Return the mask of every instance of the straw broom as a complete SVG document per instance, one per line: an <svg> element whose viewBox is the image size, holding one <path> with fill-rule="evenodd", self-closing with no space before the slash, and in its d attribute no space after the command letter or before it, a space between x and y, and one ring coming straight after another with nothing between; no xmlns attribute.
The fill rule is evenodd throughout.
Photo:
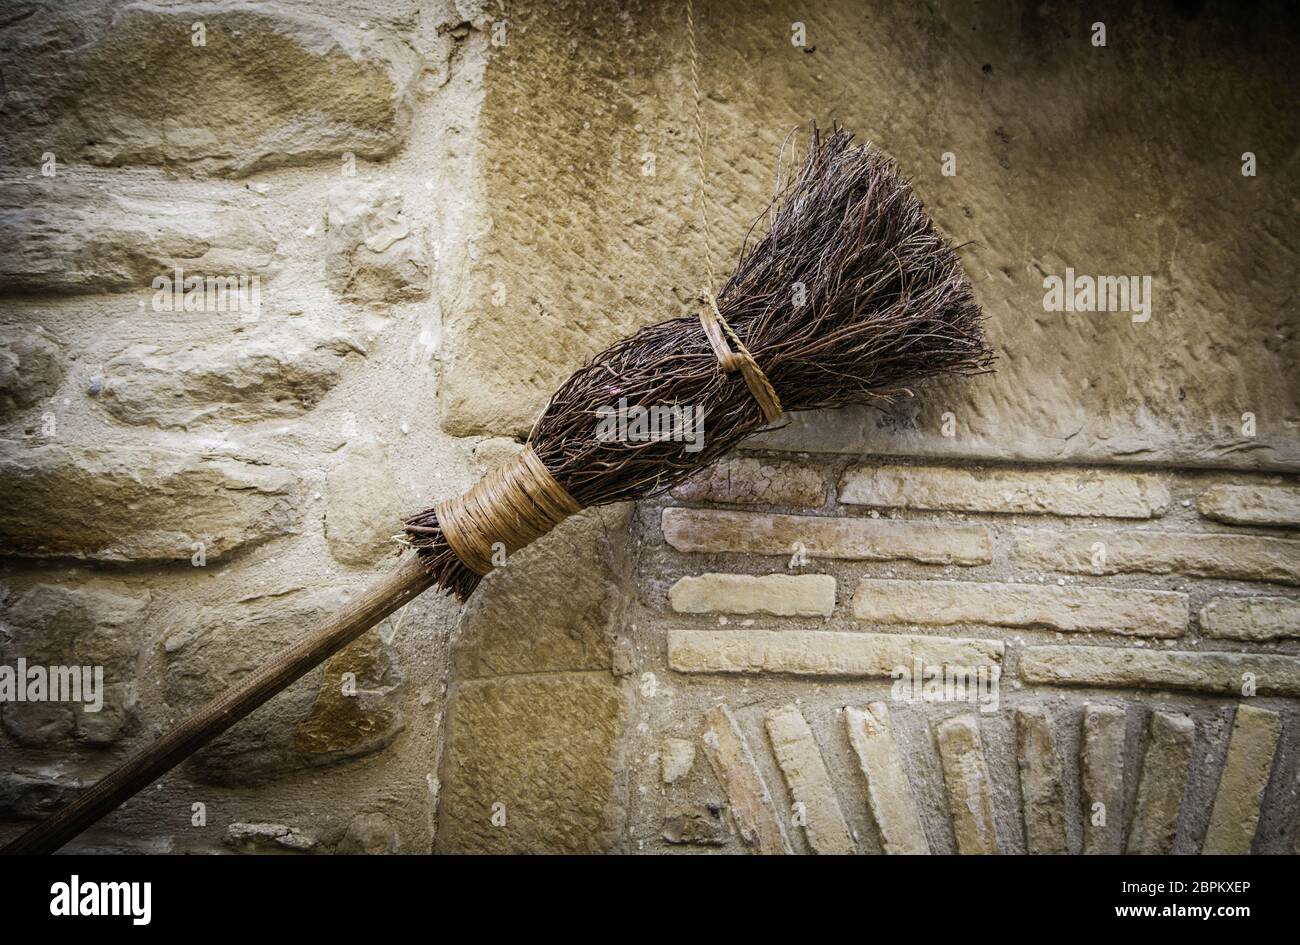
<svg viewBox="0 0 1300 945"><path fill-rule="evenodd" d="M735 270L717 294L702 293L698 314L649 326L597 355L562 384L534 426L524 449L467 492L405 519L410 548L401 564L333 618L0 851L35 854L55 850L381 620L432 586L465 601L498 560L527 545L582 508L649 497L669 490L787 412L887 402L926 377L985 372L993 357L983 338L981 315L953 250L936 230L893 161L840 128L824 139L813 126L804 163L779 185L758 237L745 239ZM629 442L599 435L601 415L620 401L635 407L691 407L704 410L704 447L692 453L681 439L659 438Z"/></svg>

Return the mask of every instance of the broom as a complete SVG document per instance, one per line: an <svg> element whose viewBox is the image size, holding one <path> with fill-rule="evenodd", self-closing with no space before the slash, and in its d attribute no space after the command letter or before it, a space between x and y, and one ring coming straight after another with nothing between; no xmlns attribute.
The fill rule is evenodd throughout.
<svg viewBox="0 0 1300 945"><path fill-rule="evenodd" d="M464 494L404 520L412 555L343 611L0 851L6 853L52 852L378 622L433 585L463 602L495 565L582 508L655 496L678 484L787 412L887 402L927 376L982 373L993 358L983 339L980 313L958 261L891 160L839 128L824 139L813 125L805 160L791 178L780 180L760 237L746 236L735 270L717 295L701 295L698 316L676 318L638 331L593 358L562 385L535 424L524 449ZM704 410L704 446L665 436L627 441L599 433L613 404Z"/></svg>

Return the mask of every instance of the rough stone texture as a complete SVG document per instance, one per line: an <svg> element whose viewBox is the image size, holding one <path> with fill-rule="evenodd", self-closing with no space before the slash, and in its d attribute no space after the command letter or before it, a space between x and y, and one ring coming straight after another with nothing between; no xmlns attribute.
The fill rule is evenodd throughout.
<svg viewBox="0 0 1300 945"><path fill-rule="evenodd" d="M325 533L330 552L338 562L357 567L368 567L384 557L394 555L399 548L392 538L400 533L402 516L407 513L395 486L395 479L384 446L374 441L364 441L349 447L341 462L328 472L326 482Z"/></svg>
<svg viewBox="0 0 1300 945"><path fill-rule="evenodd" d="M336 847L334 852L340 854L360 854L371 855L394 854L401 852L396 829L390 818L379 812L359 813L351 820L345 834Z"/></svg>
<svg viewBox="0 0 1300 945"><path fill-rule="evenodd" d="M1013 559L1027 566L1078 574L1111 574L1137 572L1160 574L1174 573L1251 581L1267 581L1292 585L1300 584L1300 541L1216 533L1126 532L1087 529L1068 532L1026 530L1016 533Z"/></svg>
<svg viewBox="0 0 1300 945"><path fill-rule="evenodd" d="M0 817L27 820L42 819L72 800L78 792L80 786L55 776L18 770L7 770L0 773Z"/></svg>
<svg viewBox="0 0 1300 945"><path fill-rule="evenodd" d="M1197 503L1200 513L1208 518L1231 524L1246 525L1300 527L1300 489L1292 486L1269 486L1218 484L1208 489L1198 497Z"/></svg>
<svg viewBox="0 0 1300 945"><path fill-rule="evenodd" d="M149 343L133 344L104 365L99 402L113 418L123 423L185 429L197 424L214 422L237 423L298 416L313 408L341 378L345 360L350 354L365 355L362 343L340 332L320 333L292 320L254 328L229 341L214 344L167 347Z"/></svg>
<svg viewBox="0 0 1300 945"><path fill-rule="evenodd" d="M717 705L704 715L701 741L715 774L727 796L737 832L746 845L755 853L766 855L793 853L781 819L777 815L772 797L755 763L751 750L734 717L726 705Z"/></svg>
<svg viewBox="0 0 1300 945"><path fill-rule="evenodd" d="M5 601L3 622L0 626L0 661L13 668L20 657L30 666L102 667L103 707L97 712L86 711L84 704L52 701L0 703L0 717L6 730L23 745L61 747L70 739L96 746L112 745L130 731L135 719L137 696L137 664L143 642L143 624L149 601L149 595L119 593L97 584L74 587L56 584L38 584L15 599Z"/></svg>
<svg viewBox="0 0 1300 945"><path fill-rule="evenodd" d="M968 667L1001 663L1004 646L1000 641L945 638L914 635L794 630L696 630L670 629L668 636L668 657L670 668L683 673L782 673L800 676L888 677L897 667L911 667L915 658L927 666L950 665Z"/></svg>
<svg viewBox="0 0 1300 945"><path fill-rule="evenodd" d="M1241 696L1249 678L1260 695L1300 696L1300 657L1264 654L1148 650L1144 649L1097 646L1029 646L1021 652L1018 672L1026 682L1056 685L1177 689Z"/></svg>
<svg viewBox="0 0 1300 945"><path fill-rule="evenodd" d="M822 471L814 465L788 462L772 462L744 456L727 456L672 490L672 497L685 501L743 505L768 505L802 507L821 507L826 500L826 486Z"/></svg>
<svg viewBox="0 0 1300 945"><path fill-rule="evenodd" d="M886 854L929 854L929 847L919 816L916 804L890 723L887 704L881 702L868 704L865 711L854 706L845 706L844 713L850 741L866 781L868 802Z"/></svg>
<svg viewBox="0 0 1300 945"><path fill-rule="evenodd" d="M362 29L285 4L235 3L117 4L90 3L73 10L43 9L23 21L6 37L5 53L27 48L26 70L16 71L6 112L18 133L1 154L11 163L36 164L43 149L55 150L60 160L101 165L163 164L190 172L239 176L267 167L310 162L348 152L373 159L389 155L404 141L419 64L415 50L383 28ZM200 21L206 28L206 45L194 46L192 25Z"/></svg>
<svg viewBox="0 0 1300 945"><path fill-rule="evenodd" d="M330 191L326 220L327 233L326 280L331 290L345 299L365 303L390 303L427 298L430 286L430 263L428 247L422 229L413 225L403 210L403 196L396 186L386 181L370 182L349 181L336 186Z"/></svg>
<svg viewBox="0 0 1300 945"><path fill-rule="evenodd" d="M1231 639L1249 642L1259 642L1300 637L1300 600L1277 597L1220 597L1211 599L1200 612L1200 625L1203 633L1210 637Z"/></svg>
<svg viewBox="0 0 1300 945"><path fill-rule="evenodd" d="M1178 637L1186 630L1189 613L1188 596L1182 593L1088 587L1017 584L990 584L969 582L862 579L855 592L853 605L854 617L866 621L936 625L973 623L1015 627L1042 627L1065 631L1098 631L1154 637Z"/></svg>
<svg viewBox="0 0 1300 945"><path fill-rule="evenodd" d="M255 852L262 853L308 853L317 846L316 838L289 825L273 823L230 823L225 839L226 845L238 852L249 853Z"/></svg>
<svg viewBox="0 0 1300 945"><path fill-rule="evenodd" d="M725 806L718 804L685 803L675 802L669 805L664 821L663 837L668 843L708 846L723 846L729 838L729 831L724 816Z"/></svg>
<svg viewBox="0 0 1300 945"><path fill-rule="evenodd" d="M1195 725L1190 717L1156 710L1152 715L1133 816L1129 828L1126 851L1131 854L1169 854L1173 850L1195 734Z"/></svg>
<svg viewBox="0 0 1300 945"><path fill-rule="evenodd" d="M676 549L687 552L744 552L763 555L792 555L802 550L811 558L823 557L854 560L882 560L905 559L924 563L974 565L991 561L991 547L987 528L973 525L939 525L865 518L833 518L674 508L663 510L662 527L665 539Z"/></svg>
<svg viewBox="0 0 1300 945"><path fill-rule="evenodd" d="M855 844L837 800L830 776L809 726L797 707L791 704L769 711L766 716L766 726L774 753L797 809L796 825L802 825L809 846L817 854L848 855L856 852Z"/></svg>
<svg viewBox="0 0 1300 945"><path fill-rule="evenodd" d="M1124 813L1125 726L1127 714L1124 709L1114 706L1087 704L1082 715L1082 733L1080 755L1080 780L1083 833L1083 854L1114 855L1122 852Z"/></svg>
<svg viewBox="0 0 1300 945"><path fill-rule="evenodd" d="M1261 804L1269 779L1282 729L1281 718L1274 712L1242 704L1237 709L1227 753L1202 851L1208 854L1246 854L1250 853L1259 820Z"/></svg>
<svg viewBox="0 0 1300 945"><path fill-rule="evenodd" d="M1169 490L1157 476L1083 468L1069 471L924 466L872 465L849 468L840 480L839 502L856 505L973 512L1022 513L1145 519L1164 514L1169 504Z"/></svg>
<svg viewBox="0 0 1300 945"><path fill-rule="evenodd" d="M269 276L274 273L277 246L248 195L222 191L220 197L174 181L165 185L151 174L116 177L94 175L0 181L0 292L73 294L130 291L154 293L153 279L174 277L178 267L185 276Z"/></svg>
<svg viewBox="0 0 1300 945"><path fill-rule="evenodd" d="M669 784L675 783L688 775L694 763L695 757L695 745L690 741L678 738L669 738L664 741L661 753L662 776L664 783Z"/></svg>
<svg viewBox="0 0 1300 945"><path fill-rule="evenodd" d="M191 560L196 542L203 543L208 561L292 530L297 522L295 478L286 470L198 452L155 448L45 445L27 448L13 441L0 441L0 553L33 557L68 557L110 561ZM77 496L75 515L66 514L67 496Z"/></svg>
<svg viewBox="0 0 1300 945"><path fill-rule="evenodd" d="M1021 707L1016 710L1017 758L1023 807L1023 817L1027 851L1032 854L1068 854L1065 821L1064 774L1051 719L1042 707Z"/></svg>
<svg viewBox="0 0 1300 945"><path fill-rule="evenodd" d="M48 332L37 325L30 328L0 330L0 417L37 404L55 392L62 381L67 368L67 359L58 341Z"/></svg>
<svg viewBox="0 0 1300 945"><path fill-rule="evenodd" d="M776 574L757 576L734 574L708 573L694 577L688 575L678 580L670 590L669 599L674 610L681 613L710 613L761 614L802 617L829 616L835 607L836 581L831 575L792 575Z"/></svg>
<svg viewBox="0 0 1300 945"><path fill-rule="evenodd" d="M990 778L977 719L969 715L950 718L940 723L935 730L957 847L958 854L997 854L1000 850L994 824Z"/></svg>

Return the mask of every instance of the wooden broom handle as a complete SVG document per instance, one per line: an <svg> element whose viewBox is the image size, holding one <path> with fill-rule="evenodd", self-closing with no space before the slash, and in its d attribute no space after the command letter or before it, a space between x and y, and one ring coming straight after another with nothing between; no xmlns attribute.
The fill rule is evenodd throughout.
<svg viewBox="0 0 1300 945"><path fill-rule="evenodd" d="M416 555L409 555L395 571L365 590L356 600L308 636L284 650L233 688L218 696L176 728L135 755L62 808L0 849L0 854L50 854L152 782L376 624L435 583Z"/></svg>

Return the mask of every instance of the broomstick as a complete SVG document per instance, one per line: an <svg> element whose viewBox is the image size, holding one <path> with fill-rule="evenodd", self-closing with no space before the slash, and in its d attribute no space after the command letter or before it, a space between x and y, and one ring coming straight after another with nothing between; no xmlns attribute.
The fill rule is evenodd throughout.
<svg viewBox="0 0 1300 945"><path fill-rule="evenodd" d="M760 238L746 237L735 270L717 295L702 294L698 317L681 317L647 327L596 356L561 385L536 423L523 450L464 494L404 520L407 540L414 553L336 616L1 850L2 853L52 852L431 585L464 601L504 553L518 551L579 509L662 494L786 412L885 402L927 376L981 373L992 363L976 303L953 250L936 230L892 160L838 128L824 141L813 126L806 159L791 179L780 180ZM599 434L601 414L615 405L695 407L707 417L706 445L691 453L686 443L664 437L630 442Z"/></svg>

